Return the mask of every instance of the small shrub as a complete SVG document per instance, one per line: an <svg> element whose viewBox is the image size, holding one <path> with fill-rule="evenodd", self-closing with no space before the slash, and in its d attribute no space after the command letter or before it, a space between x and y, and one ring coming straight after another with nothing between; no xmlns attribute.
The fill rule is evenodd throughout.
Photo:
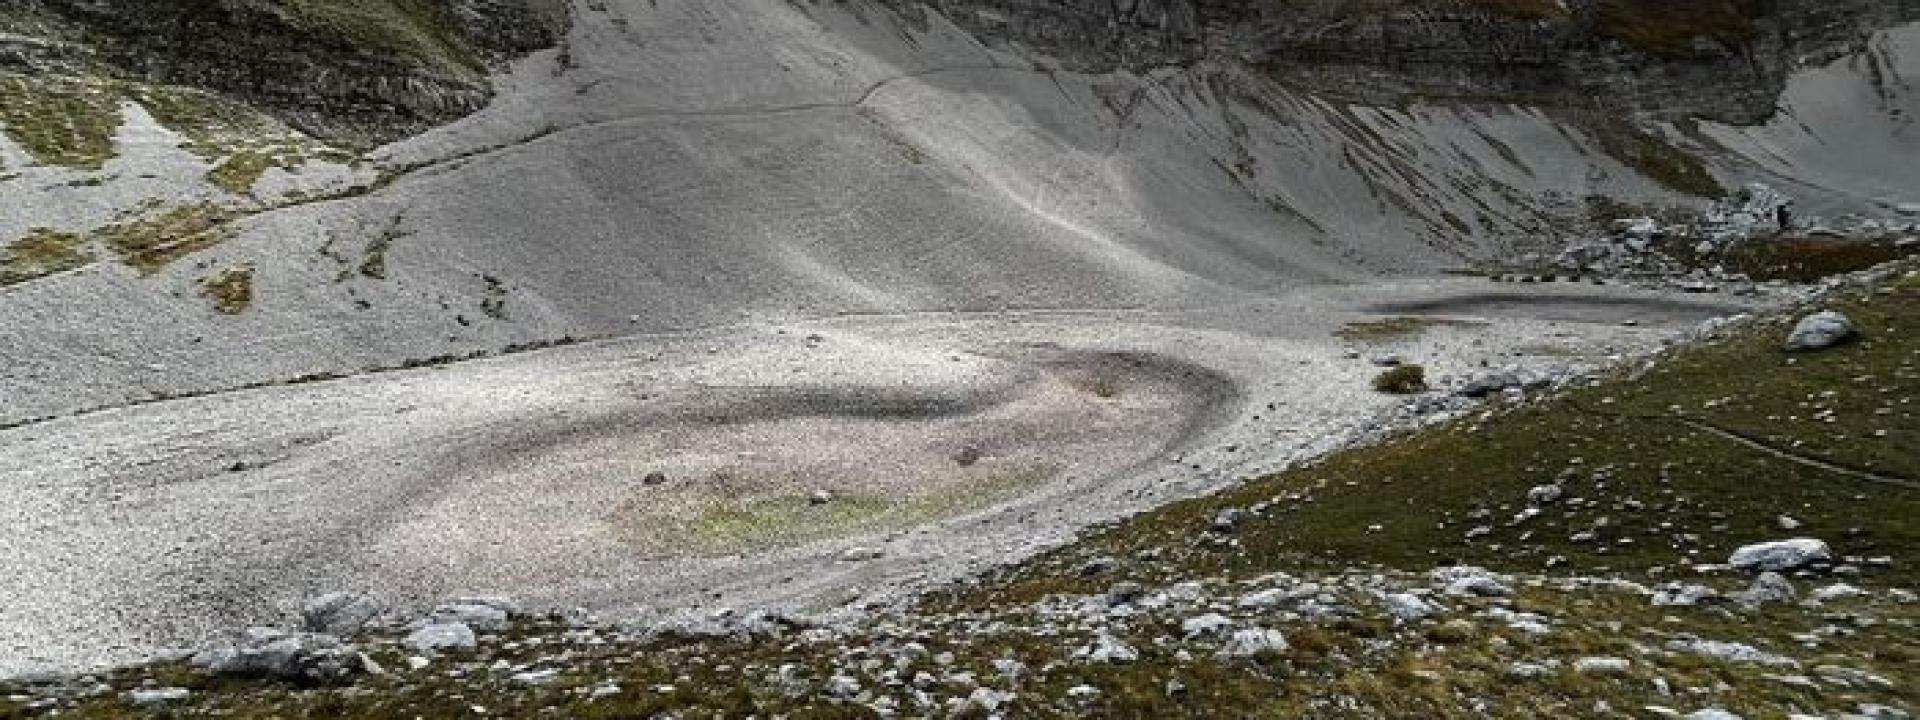
<svg viewBox="0 0 1920 720"><path fill-rule="evenodd" d="M1381 392L1393 394L1414 394L1428 390L1424 367L1419 365L1402 365L1385 371L1376 377L1373 382L1374 389Z"/></svg>

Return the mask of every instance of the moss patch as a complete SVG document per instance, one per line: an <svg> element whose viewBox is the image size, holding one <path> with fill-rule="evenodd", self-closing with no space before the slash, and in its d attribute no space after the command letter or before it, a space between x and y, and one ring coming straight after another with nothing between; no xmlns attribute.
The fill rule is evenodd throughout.
<svg viewBox="0 0 1920 720"><path fill-rule="evenodd" d="M223 314L236 315L247 310L253 299L253 271L249 268L231 268L201 280L202 293L214 301L216 309Z"/></svg>
<svg viewBox="0 0 1920 720"><path fill-rule="evenodd" d="M47 165L97 171L114 155L114 137L122 121L119 106L120 98L109 85L76 78L0 72L0 128L35 161Z"/></svg>
<svg viewBox="0 0 1920 720"><path fill-rule="evenodd" d="M230 237L231 231L227 224L231 217L230 211L211 204L204 203L181 206L157 215L151 215L101 229L97 233L124 262L146 275L156 272L183 256L217 245Z"/></svg>
<svg viewBox="0 0 1920 720"><path fill-rule="evenodd" d="M93 261L93 257L84 247L84 239L79 235L55 231L47 228L33 228L23 237L0 251L0 286L10 285L85 266Z"/></svg>

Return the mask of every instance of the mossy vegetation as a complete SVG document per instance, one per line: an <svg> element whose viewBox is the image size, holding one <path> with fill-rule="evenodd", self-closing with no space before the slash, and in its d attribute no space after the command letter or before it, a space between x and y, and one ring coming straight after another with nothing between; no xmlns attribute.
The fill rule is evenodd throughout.
<svg viewBox="0 0 1920 720"><path fill-rule="evenodd" d="M253 283L253 271L249 268L230 268L201 280L202 293L213 301L217 310L222 314L235 315L242 313L251 305L254 296Z"/></svg>
<svg viewBox="0 0 1920 720"><path fill-rule="evenodd" d="M15 284L82 267L93 261L93 256L85 247L85 239L79 235L61 232L46 228L32 228L26 235L0 250L0 286Z"/></svg>
<svg viewBox="0 0 1920 720"><path fill-rule="evenodd" d="M0 128L37 163L83 170L99 170L114 154L114 138L121 123L120 98L110 84L82 78L0 71Z"/></svg>
<svg viewBox="0 0 1920 720"><path fill-rule="evenodd" d="M208 202L177 207L166 211L151 214L98 230L97 235L127 264L145 275L157 272L170 263L186 255L215 246L229 238L232 230L226 225L233 215L230 211Z"/></svg>

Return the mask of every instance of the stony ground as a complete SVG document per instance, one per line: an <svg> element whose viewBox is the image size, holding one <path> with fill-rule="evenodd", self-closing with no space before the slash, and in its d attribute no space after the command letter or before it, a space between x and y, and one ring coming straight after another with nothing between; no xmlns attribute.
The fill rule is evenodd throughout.
<svg viewBox="0 0 1920 720"><path fill-rule="evenodd" d="M1033 561L925 597L914 607L831 624L777 614L717 609L706 619L627 627L576 615L525 615L507 601L455 600L424 619L378 617L356 630L376 606L345 595L309 607L309 630L332 630L352 638L259 632L236 648L119 672L9 686L0 717L48 712L100 718L142 713L258 717L574 716L583 717L869 716L1768 717L1907 717L1920 706L1920 596L1916 596L1920 459L1913 446L1920 383L1920 272L1909 268L1842 280L1795 312L1703 327L1702 340L1554 392L1506 392L1445 422L1111 525ZM1791 322L1815 308L1843 311L1859 334L1828 350L1788 353L1780 348Z"/></svg>

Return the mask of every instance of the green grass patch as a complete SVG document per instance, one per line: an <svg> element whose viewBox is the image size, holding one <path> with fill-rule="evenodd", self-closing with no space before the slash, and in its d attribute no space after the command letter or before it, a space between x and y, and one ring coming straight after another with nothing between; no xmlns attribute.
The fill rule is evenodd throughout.
<svg viewBox="0 0 1920 720"><path fill-rule="evenodd" d="M253 271L248 268L231 268L203 279L201 285L203 294L214 301L216 309L223 314L236 315L246 310L250 305L254 296L253 283Z"/></svg>
<svg viewBox="0 0 1920 720"><path fill-rule="evenodd" d="M119 106L120 98L110 85L85 79L50 75L29 75L0 71L0 129L38 163L82 170L99 170L114 154L114 137L122 121Z"/></svg>
<svg viewBox="0 0 1920 720"><path fill-rule="evenodd" d="M1374 378L1372 385L1376 391L1392 394L1416 394L1428 390L1424 367L1419 365L1402 365L1385 370Z"/></svg>
<svg viewBox="0 0 1920 720"><path fill-rule="evenodd" d="M226 224L231 218L230 211L208 203L182 206L100 229L96 233L125 263L146 276L157 272L173 261L192 253L215 246L229 238L232 230Z"/></svg>
<svg viewBox="0 0 1920 720"><path fill-rule="evenodd" d="M1679 349L1651 370L1516 407L1493 406L1480 413L1368 447L1358 448L1212 496L1166 506L1090 536L962 595L962 606L1100 589L1118 577L1082 577L1077 570L1093 558L1154 558L1125 565L1127 575L1147 582L1218 575L1241 578L1321 563L1382 565L1418 570L1453 561L1530 572L1660 574L1698 563L1722 562L1739 545L1801 534L1824 538L1843 556L1907 558L1920 543L1920 488L1866 480L1753 448L1710 430L1721 427L1803 457L1895 477L1920 478L1920 447L1912 443L1920 418L1920 281L1909 278L1887 288L1837 299L1829 305L1850 315L1865 335L1859 342L1816 354L1790 356L1778 348L1792 317L1756 324L1723 341ZM1920 583L1920 565L1900 561L1861 569L1868 581L1895 585ZM1265 507L1226 534L1209 531L1212 518L1225 508ZM1530 487L1559 483L1565 498L1528 512ZM1776 525L1782 515L1803 524L1789 533Z"/></svg>
<svg viewBox="0 0 1920 720"><path fill-rule="evenodd" d="M242 151L231 156L207 172L208 181L231 193L244 195L250 193L254 185L267 170L275 165L273 158L255 151Z"/></svg>
<svg viewBox="0 0 1920 720"><path fill-rule="evenodd" d="M0 251L0 286L10 285L85 266L93 261L93 255L84 247L85 241L80 235L60 232L46 228L33 228L23 237Z"/></svg>

